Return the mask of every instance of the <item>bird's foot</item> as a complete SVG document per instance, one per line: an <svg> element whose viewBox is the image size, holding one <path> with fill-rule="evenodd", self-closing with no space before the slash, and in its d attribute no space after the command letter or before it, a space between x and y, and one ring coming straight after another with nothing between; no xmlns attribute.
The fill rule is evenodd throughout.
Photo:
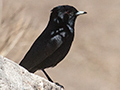
<svg viewBox="0 0 120 90"><path fill-rule="evenodd" d="M55 84L64 89L64 86L60 85L59 83L55 82Z"/></svg>

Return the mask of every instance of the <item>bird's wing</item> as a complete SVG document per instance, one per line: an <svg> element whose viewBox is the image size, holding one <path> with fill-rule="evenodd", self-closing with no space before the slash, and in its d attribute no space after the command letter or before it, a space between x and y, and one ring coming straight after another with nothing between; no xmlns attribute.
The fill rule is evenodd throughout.
<svg viewBox="0 0 120 90"><path fill-rule="evenodd" d="M39 64L48 57L56 51L62 44L63 43L62 38L60 35L57 35L53 36L54 37L48 39L47 40L48 41L44 41L46 40L46 37L45 39L44 37L45 40L40 40L43 39L43 38L40 37L38 37L38 38L34 43L24 58L21 62L20 65L21 65L27 69L28 70L32 69L33 68Z"/></svg>

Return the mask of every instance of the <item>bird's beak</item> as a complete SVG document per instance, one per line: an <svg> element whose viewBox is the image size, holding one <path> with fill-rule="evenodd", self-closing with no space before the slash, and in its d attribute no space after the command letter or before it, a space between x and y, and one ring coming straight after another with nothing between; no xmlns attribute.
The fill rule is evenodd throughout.
<svg viewBox="0 0 120 90"><path fill-rule="evenodd" d="M80 15L87 14L87 12L83 11L78 11L76 14L76 16Z"/></svg>

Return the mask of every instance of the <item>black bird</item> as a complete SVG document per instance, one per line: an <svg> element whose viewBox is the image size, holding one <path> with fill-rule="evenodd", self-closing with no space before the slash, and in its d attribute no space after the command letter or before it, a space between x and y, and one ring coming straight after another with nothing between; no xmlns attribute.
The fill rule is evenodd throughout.
<svg viewBox="0 0 120 90"><path fill-rule="evenodd" d="M47 68L56 66L67 54L70 49L72 42L74 38L74 26L76 18L79 15L85 14L88 12L80 11L76 10L73 6L65 5L61 5L63 6L58 6L52 9L51 12L50 19L48 24L44 31L42 33L36 40L33 44L32 46L23 59L20 63L20 65L27 69L29 72L33 73L38 70L42 70L47 77L49 81L53 82L52 80L45 71L44 69Z"/></svg>

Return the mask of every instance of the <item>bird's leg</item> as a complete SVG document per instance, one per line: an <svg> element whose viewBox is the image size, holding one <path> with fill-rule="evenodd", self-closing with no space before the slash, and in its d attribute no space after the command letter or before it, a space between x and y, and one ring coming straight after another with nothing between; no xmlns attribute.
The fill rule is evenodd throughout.
<svg viewBox="0 0 120 90"><path fill-rule="evenodd" d="M42 70L43 72L46 76L49 81L53 82L53 81L49 76L43 68ZM64 86L60 85L60 84L55 82L55 84L61 87L62 88L64 88Z"/></svg>
<svg viewBox="0 0 120 90"><path fill-rule="evenodd" d="M45 71L46 70L42 69L43 73L45 74L49 81L53 82L53 81Z"/></svg>

